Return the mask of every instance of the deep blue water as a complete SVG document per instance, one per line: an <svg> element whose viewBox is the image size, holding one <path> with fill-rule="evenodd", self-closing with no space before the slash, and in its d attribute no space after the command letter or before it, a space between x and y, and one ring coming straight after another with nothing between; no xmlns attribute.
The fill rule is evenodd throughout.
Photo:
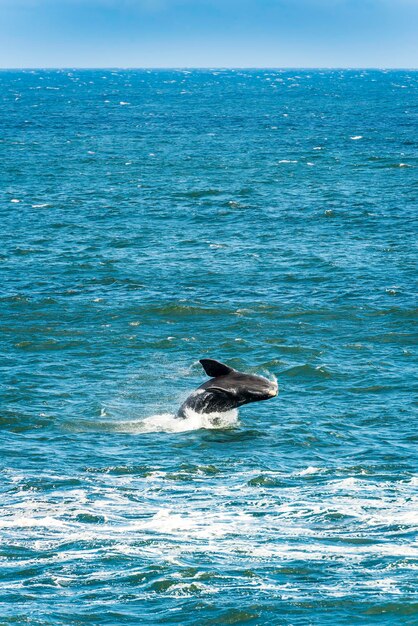
<svg viewBox="0 0 418 626"><path fill-rule="evenodd" d="M0 73L1 364L0 623L40 625L174 624L195 625L417 624L418 445L414 377L416 369L416 263L418 168L418 72L396 71L101 71L28 71ZM188 393L206 379L197 359L218 358L239 369L278 378L279 398L242 408L239 415L214 424L197 419L179 423L172 415Z"/></svg>

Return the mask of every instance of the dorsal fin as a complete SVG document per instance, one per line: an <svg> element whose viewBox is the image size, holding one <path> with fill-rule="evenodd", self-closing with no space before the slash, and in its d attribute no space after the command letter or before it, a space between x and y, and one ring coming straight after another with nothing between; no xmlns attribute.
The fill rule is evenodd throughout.
<svg viewBox="0 0 418 626"><path fill-rule="evenodd" d="M214 378L220 376L226 375L234 371L233 369L226 365L218 361L211 359L201 359L200 361L207 375Z"/></svg>

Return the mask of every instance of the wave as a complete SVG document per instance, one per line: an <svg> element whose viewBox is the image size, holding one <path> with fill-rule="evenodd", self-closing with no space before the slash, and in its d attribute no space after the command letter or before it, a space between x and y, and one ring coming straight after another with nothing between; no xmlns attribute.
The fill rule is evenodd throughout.
<svg viewBox="0 0 418 626"><path fill-rule="evenodd" d="M322 365L314 366L307 364L292 367L282 372L281 375L290 377L301 376L305 378L320 379L328 379L334 377L336 374L330 371Z"/></svg>

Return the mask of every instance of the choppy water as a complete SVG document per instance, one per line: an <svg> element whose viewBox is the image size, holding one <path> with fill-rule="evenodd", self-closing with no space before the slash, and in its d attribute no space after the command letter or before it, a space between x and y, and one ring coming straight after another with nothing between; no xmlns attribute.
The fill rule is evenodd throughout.
<svg viewBox="0 0 418 626"><path fill-rule="evenodd" d="M410 72L336 71L29 71L0 73L1 155L1 351L0 624L177 624L181 625L254 624L417 624L418 506L416 404L413 373L416 366L416 263L418 73ZM221 359L236 367L279 378L279 398L249 406L212 424L197 416L181 423L171 416L188 392L206 379L197 360L205 356Z"/></svg>

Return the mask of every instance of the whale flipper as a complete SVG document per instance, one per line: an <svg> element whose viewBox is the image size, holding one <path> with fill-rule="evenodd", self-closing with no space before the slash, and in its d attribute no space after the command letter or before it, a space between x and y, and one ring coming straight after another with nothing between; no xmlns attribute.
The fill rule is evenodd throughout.
<svg viewBox="0 0 418 626"><path fill-rule="evenodd" d="M200 362L205 372L208 376L213 378L226 375L232 373L234 370L228 366L218 361L211 359L201 359Z"/></svg>

